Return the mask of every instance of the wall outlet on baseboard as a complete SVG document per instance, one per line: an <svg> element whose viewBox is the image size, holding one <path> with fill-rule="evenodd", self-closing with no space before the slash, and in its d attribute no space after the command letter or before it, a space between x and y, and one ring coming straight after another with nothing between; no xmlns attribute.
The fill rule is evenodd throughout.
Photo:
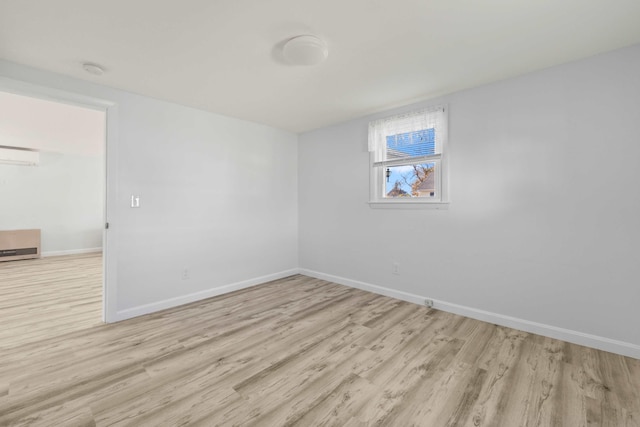
<svg viewBox="0 0 640 427"><path fill-rule="evenodd" d="M186 280L190 279L190 273L188 268L184 268L182 271L181 276L182 280Z"/></svg>
<svg viewBox="0 0 640 427"><path fill-rule="evenodd" d="M424 302L425 306L429 308L432 308L434 304L434 301L430 299L425 299Z"/></svg>

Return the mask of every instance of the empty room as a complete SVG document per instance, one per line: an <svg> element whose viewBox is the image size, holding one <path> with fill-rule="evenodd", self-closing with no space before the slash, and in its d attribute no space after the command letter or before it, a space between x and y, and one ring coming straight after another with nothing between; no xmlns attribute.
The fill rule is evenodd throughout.
<svg viewBox="0 0 640 427"><path fill-rule="evenodd" d="M0 149L0 198L4 201L0 215L0 241L2 326L0 340L5 345L17 345L101 324L103 320L102 277L102 246L104 222L104 199L105 177L104 164L105 118L102 111L0 91L0 139L3 145ZM28 259L36 261L19 262Z"/></svg>
<svg viewBox="0 0 640 427"><path fill-rule="evenodd" d="M640 221L640 2L623 0L474 2L442 0L270 1L159 1L1 0L0 5L0 99L23 104L0 103L0 271L0 425L15 426L549 426L640 426ZM73 136L99 117L94 139Z"/></svg>

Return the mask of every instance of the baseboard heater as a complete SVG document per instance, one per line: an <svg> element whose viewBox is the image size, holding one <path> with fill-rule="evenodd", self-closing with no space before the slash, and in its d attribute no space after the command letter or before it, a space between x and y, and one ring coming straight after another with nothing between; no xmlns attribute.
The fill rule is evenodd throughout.
<svg viewBox="0 0 640 427"><path fill-rule="evenodd" d="M5 261L40 258L41 254L41 229L30 229L28 230L0 230L0 262Z"/></svg>

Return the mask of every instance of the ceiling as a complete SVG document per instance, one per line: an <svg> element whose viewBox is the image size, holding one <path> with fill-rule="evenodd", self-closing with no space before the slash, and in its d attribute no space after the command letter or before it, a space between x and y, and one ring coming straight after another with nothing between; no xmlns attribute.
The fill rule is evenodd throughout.
<svg viewBox="0 0 640 427"><path fill-rule="evenodd" d="M640 1L636 0L303 0L121 0L99 1L75 0L1 0L0 5L0 58L117 88L295 132L302 132L375 112L540 69L640 42ZM280 48L287 39L302 34L314 34L324 39L330 48L327 61L315 67L291 66L283 62ZM107 71L100 77L85 73L80 64L86 61L98 63Z"/></svg>

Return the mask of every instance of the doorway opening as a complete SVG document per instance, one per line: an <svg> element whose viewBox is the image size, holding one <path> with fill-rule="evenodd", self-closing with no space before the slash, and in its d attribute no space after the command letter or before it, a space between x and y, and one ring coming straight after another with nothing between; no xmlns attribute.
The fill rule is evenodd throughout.
<svg viewBox="0 0 640 427"><path fill-rule="evenodd" d="M0 235L0 317L3 327L0 331L0 341L3 347L20 345L98 325L106 321L105 237L107 181L106 158L107 109L103 106L88 104L67 99L54 99L41 92L2 91L0 86ZM25 236L32 240L24 243Z"/></svg>

